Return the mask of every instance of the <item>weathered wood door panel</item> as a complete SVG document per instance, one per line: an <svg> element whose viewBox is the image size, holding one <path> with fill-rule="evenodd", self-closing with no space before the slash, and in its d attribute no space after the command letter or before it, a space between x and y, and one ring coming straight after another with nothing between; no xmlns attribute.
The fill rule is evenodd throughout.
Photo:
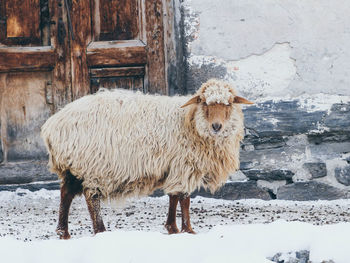
<svg viewBox="0 0 350 263"><path fill-rule="evenodd" d="M49 45L49 2L44 0L2 0L0 3L0 43L7 45Z"/></svg>
<svg viewBox="0 0 350 263"><path fill-rule="evenodd" d="M147 60L146 45L140 40L122 40L124 41L108 42L104 41L96 42L92 42L87 49L88 59L88 63L90 71L91 81L91 92L95 92L99 88L115 88L117 87L136 90L145 91L144 80Z"/></svg>
<svg viewBox="0 0 350 263"><path fill-rule="evenodd" d="M94 40L97 41L124 40L130 40L139 38L141 19L140 12L140 1L136 0L93 0L92 5Z"/></svg>
<svg viewBox="0 0 350 263"><path fill-rule="evenodd" d="M111 89L116 88L124 88L133 90L144 91L144 83L145 67L141 66L133 66L135 67L102 68L96 68L90 69L91 77L91 93L95 93L98 89L102 87L106 87Z"/></svg>
<svg viewBox="0 0 350 263"><path fill-rule="evenodd" d="M49 25L50 27L49 0L2 0L0 3L0 59L0 72L45 70L54 68L54 51L50 44Z"/></svg>
<svg viewBox="0 0 350 263"><path fill-rule="evenodd" d="M165 61L163 19L163 0L13 0L0 0L0 121L1 143L0 161L30 159L45 156L45 149L39 135L41 126L48 116L69 102L87 94L96 92L100 88L122 88L167 94L167 87L165 69Z"/></svg>
<svg viewBox="0 0 350 263"><path fill-rule="evenodd" d="M113 88L118 87L143 91L148 92L167 93L167 88L165 80L164 61L164 51L162 9L162 1L158 0L154 1L136 0L91 0L93 41L87 46L87 55L91 81L91 92L95 92L99 88ZM152 22L152 26L147 24Z"/></svg>
<svg viewBox="0 0 350 263"><path fill-rule="evenodd" d="M58 5L55 0L1 0L0 5L0 107L1 140L2 158L5 162L9 160L21 160L39 158L46 156L44 145L40 137L40 127L54 110L52 96L53 92L52 85L55 81L53 73L60 64L57 61L57 49L54 44L58 42L54 33L56 29L50 30L50 27L56 26L58 21L57 13Z"/></svg>
<svg viewBox="0 0 350 263"><path fill-rule="evenodd" d="M1 104L1 130L4 158L10 160L16 160L33 159L46 157L46 154L43 150L43 143L39 136L41 124L50 116L51 111L46 102L46 84L51 78L51 72L25 72L20 74L12 73L8 73L6 77L6 89L3 90Z"/></svg>

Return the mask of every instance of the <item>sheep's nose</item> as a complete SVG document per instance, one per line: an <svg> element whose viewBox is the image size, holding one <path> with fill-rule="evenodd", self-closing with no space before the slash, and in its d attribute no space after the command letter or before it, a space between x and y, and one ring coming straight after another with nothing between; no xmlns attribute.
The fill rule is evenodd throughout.
<svg viewBox="0 0 350 263"><path fill-rule="evenodd" d="M216 132L220 131L221 127L222 129L222 124L218 123L213 123L212 126L213 130Z"/></svg>

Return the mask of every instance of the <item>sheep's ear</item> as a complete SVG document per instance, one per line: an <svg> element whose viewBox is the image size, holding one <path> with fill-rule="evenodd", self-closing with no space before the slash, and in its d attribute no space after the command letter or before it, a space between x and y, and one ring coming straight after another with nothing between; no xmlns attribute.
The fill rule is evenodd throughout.
<svg viewBox="0 0 350 263"><path fill-rule="evenodd" d="M254 104L254 103L244 98L239 96L235 96L232 103L243 104Z"/></svg>
<svg viewBox="0 0 350 263"><path fill-rule="evenodd" d="M198 96L193 97L183 105L180 107L183 108L192 104L198 103L202 102L201 101L200 95L196 95Z"/></svg>

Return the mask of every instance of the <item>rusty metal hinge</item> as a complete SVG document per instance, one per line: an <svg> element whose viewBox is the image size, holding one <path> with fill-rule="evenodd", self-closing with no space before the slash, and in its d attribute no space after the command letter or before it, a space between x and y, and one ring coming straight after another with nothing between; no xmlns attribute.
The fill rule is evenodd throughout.
<svg viewBox="0 0 350 263"><path fill-rule="evenodd" d="M45 87L45 95L46 103L49 105L53 105L53 98L52 83L51 81L47 81Z"/></svg>

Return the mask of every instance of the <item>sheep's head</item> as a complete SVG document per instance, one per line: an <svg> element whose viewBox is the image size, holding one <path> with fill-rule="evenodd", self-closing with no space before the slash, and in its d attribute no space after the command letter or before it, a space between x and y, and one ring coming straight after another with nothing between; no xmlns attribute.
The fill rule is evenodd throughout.
<svg viewBox="0 0 350 263"><path fill-rule="evenodd" d="M243 118L241 109L239 104L253 104L253 103L243 98L236 95L235 91L229 83L214 79L211 79L202 85L195 95L186 103L181 107L183 108L192 105L192 107L196 107L193 118L195 122L196 129L200 136L207 137L226 137L234 133L235 130L243 130Z"/></svg>

